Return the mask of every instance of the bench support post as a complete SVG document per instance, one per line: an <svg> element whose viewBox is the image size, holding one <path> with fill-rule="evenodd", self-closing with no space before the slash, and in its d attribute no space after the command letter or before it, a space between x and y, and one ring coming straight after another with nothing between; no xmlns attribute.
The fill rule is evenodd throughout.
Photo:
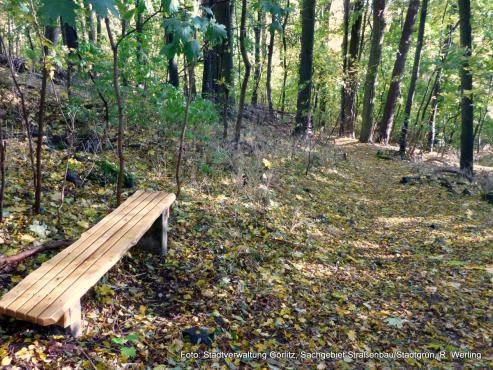
<svg viewBox="0 0 493 370"><path fill-rule="evenodd" d="M159 216L148 231L144 235L141 240L135 245L142 248L145 250L158 254L163 257L167 254L167 233L168 229L169 207Z"/></svg>
<svg viewBox="0 0 493 370"><path fill-rule="evenodd" d="M81 307L80 300L77 300L77 302L65 312L64 316L63 316L58 324L66 328L66 330L70 332L71 336L78 337L82 334L82 328Z"/></svg>

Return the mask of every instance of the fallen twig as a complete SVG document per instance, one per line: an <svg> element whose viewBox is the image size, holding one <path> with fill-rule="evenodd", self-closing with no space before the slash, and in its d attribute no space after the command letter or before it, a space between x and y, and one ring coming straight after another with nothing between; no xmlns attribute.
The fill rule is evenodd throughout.
<svg viewBox="0 0 493 370"><path fill-rule="evenodd" d="M14 266L26 258L38 253L49 250L65 247L73 243L73 240L63 239L65 240L54 240L43 244L38 246L33 246L19 253L12 256L0 256L0 270L8 269Z"/></svg>

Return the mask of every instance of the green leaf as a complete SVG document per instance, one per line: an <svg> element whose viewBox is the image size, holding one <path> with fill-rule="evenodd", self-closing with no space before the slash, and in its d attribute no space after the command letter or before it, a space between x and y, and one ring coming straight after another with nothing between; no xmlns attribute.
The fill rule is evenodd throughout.
<svg viewBox="0 0 493 370"><path fill-rule="evenodd" d="M186 57L188 61L193 61L191 60L197 59L200 54L200 46L197 40L193 40L189 42L187 42L184 46L184 52Z"/></svg>
<svg viewBox="0 0 493 370"><path fill-rule="evenodd" d="M134 343L138 341L138 335L134 333L129 334L126 338L129 339L127 340Z"/></svg>
<svg viewBox="0 0 493 370"><path fill-rule="evenodd" d="M136 357L136 349L133 347L122 347L121 350L121 354L126 357L131 358L132 358Z"/></svg>
<svg viewBox="0 0 493 370"><path fill-rule="evenodd" d="M196 16L192 18L192 23L195 29L201 32L205 32L207 28L208 22L208 20L204 18L199 16Z"/></svg>
<svg viewBox="0 0 493 370"><path fill-rule="evenodd" d="M277 19L270 24L270 32L272 32L279 31L277 32L281 33L283 32L283 28L281 24Z"/></svg>
<svg viewBox="0 0 493 370"><path fill-rule="evenodd" d="M126 343L128 341L127 338L113 338L112 341L113 342L117 344L122 345Z"/></svg>
<svg viewBox="0 0 493 370"><path fill-rule="evenodd" d="M74 1L70 0L61 1L57 0L43 0L41 4L40 11L41 18L47 23L56 23L59 17L62 17L65 23L74 26L76 22L75 20L76 16L75 12L78 8L78 5Z"/></svg>
<svg viewBox="0 0 493 370"><path fill-rule="evenodd" d="M395 317L390 317L384 320L390 326L394 326L398 328L402 328L404 323L408 321L409 320L405 320Z"/></svg>
<svg viewBox="0 0 493 370"><path fill-rule="evenodd" d="M216 23L217 22L214 21L210 22L206 32L205 35L206 40L209 41L212 45L216 45L221 43L227 36L226 30L224 25Z"/></svg>
<svg viewBox="0 0 493 370"><path fill-rule="evenodd" d="M94 11L98 16L102 17L106 17L108 13L108 11L115 15L118 15L118 10L117 12L115 1L113 0L87 0L89 4L91 4Z"/></svg>
<svg viewBox="0 0 493 370"><path fill-rule="evenodd" d="M174 58L176 54L178 54L180 49L179 47L179 43L177 42L172 42L174 43L166 44L161 50L161 54L163 54L170 60Z"/></svg>

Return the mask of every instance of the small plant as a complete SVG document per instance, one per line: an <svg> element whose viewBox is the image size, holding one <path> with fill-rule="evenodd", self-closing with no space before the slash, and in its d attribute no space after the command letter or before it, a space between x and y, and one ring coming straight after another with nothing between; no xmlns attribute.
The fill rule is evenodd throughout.
<svg viewBox="0 0 493 370"><path fill-rule="evenodd" d="M111 339L113 343L119 346L119 350L121 355L125 360L129 358L135 358L137 354L136 349L132 344L138 344L138 334L132 333L128 335L123 337L116 337Z"/></svg>

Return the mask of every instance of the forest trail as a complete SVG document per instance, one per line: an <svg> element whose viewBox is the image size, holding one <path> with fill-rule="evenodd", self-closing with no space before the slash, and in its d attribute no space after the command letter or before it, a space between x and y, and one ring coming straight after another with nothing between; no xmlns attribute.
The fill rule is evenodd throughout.
<svg viewBox="0 0 493 370"><path fill-rule="evenodd" d="M398 359L400 366L436 365L454 361L449 351L481 352L483 365L492 364L490 337L493 330L491 312L493 207L476 196L454 195L436 183L400 184L402 176L415 174L416 165L406 161L378 159L376 155L377 146L338 140L332 159L312 168L308 175L303 175L306 157L286 158L286 151L271 152L267 158L247 159L263 163L269 184L237 184L229 173L219 173L207 182L195 181L185 185L184 196L172 213L169 256L163 265L157 258L136 252L119 263L83 302L87 324L86 335L79 342L27 323L7 327L0 340L0 355L8 355L22 365L37 361L105 367L131 361L176 366L210 366L214 361L224 364L224 360L188 359L181 354L206 348L186 342L181 332L191 327L205 327L214 332L211 349L226 352L295 352L297 359L253 359L249 364L311 368L396 365L394 360L353 359L324 361L302 357L302 352L368 351L373 352L447 352L441 363L436 359ZM143 181L139 187L154 187L170 180L152 173L140 164L145 156L130 148L129 165ZM84 190L86 201L75 202L70 212L88 218L88 208L103 201L95 199L106 192L89 183ZM12 275L0 275L7 290L41 260L34 258ZM27 349L22 343L27 339L35 344ZM347 160L335 156L342 151L347 152ZM460 360L462 364L479 363L475 360Z"/></svg>

